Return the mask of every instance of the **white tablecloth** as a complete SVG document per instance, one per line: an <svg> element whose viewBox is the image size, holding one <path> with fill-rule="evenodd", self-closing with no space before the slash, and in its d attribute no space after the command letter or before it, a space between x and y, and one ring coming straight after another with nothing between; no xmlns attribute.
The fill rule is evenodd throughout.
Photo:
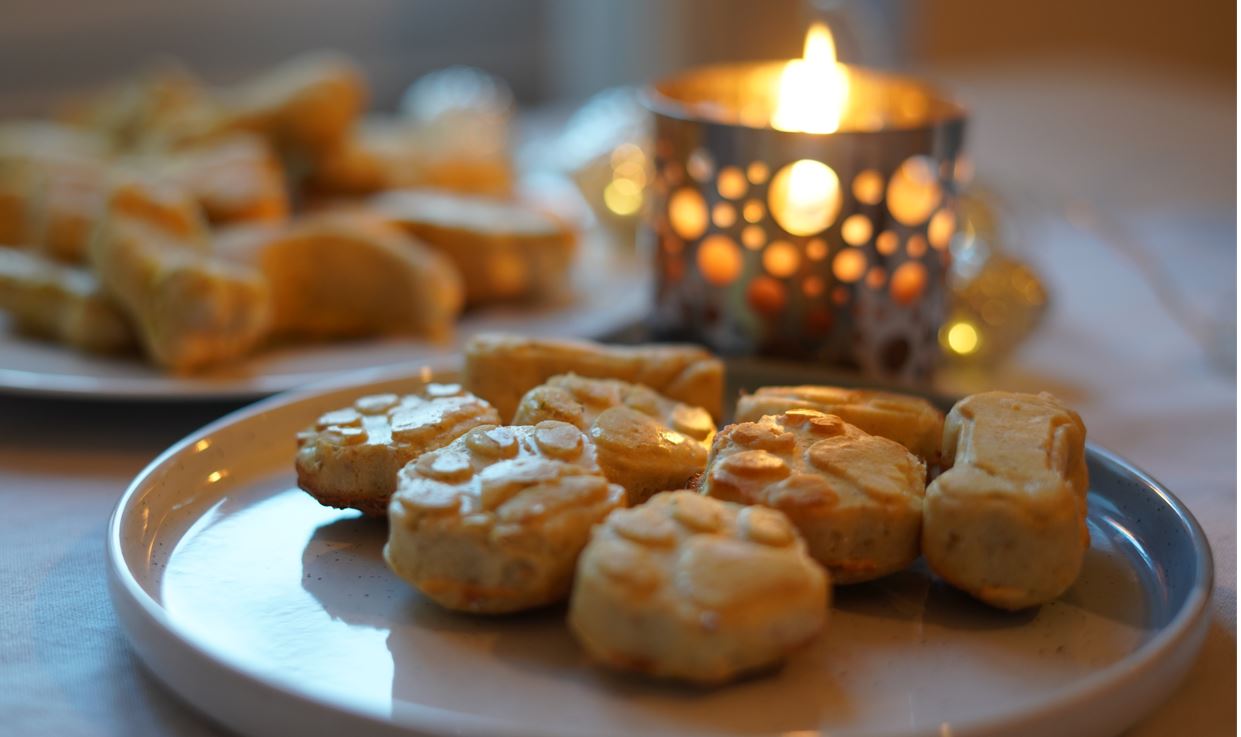
<svg viewBox="0 0 1241 737"><path fill-rule="evenodd" d="M1187 503L1208 533L1216 558L1216 592L1208 638L1202 655L1177 693L1132 731L1132 735L1233 735L1236 716L1236 374L1213 368L1205 350L1171 317L1132 256L1156 260L1181 287L1193 283L1187 301L1217 315L1235 315L1235 99L1221 91L1139 70L1063 65L990 70L984 75L947 70L941 76L975 108L971 142L980 175L1010 197L1025 253L1047 277L1054 300L1047 321L1007 364L991 374L953 378L957 388L995 387L1057 391L1082 411L1092 439L1128 457L1164 482ZM227 406L135 406L0 398L0 720L0 734L69 736L209 735L219 731L166 694L139 666L117 629L104 583L103 536L110 510L130 478L168 444L231 408ZM1214 339L1235 340L1235 322Z"/></svg>

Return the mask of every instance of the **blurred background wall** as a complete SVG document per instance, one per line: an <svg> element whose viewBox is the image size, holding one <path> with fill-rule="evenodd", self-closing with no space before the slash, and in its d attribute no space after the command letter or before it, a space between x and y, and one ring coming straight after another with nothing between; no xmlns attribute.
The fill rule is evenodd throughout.
<svg viewBox="0 0 1241 737"><path fill-rule="evenodd" d="M333 47L353 54L370 72L377 106L390 107L405 84L425 71L454 62L476 65L506 77L524 102L581 97L609 85L639 82L694 63L732 59L787 57L798 54L807 21L817 13L831 19L844 59L876 66L909 69L948 65L985 65L1041 57L1105 57L1136 66L1183 70L1236 90L1236 4L1227 0L1198 0L1176 3L1147 0L1042 0L1037 3L996 2L992 0L409 0L186 0L0 0L0 114L40 111L66 92L89 88L137 68L156 55L174 55L208 80L227 82L307 48Z"/></svg>

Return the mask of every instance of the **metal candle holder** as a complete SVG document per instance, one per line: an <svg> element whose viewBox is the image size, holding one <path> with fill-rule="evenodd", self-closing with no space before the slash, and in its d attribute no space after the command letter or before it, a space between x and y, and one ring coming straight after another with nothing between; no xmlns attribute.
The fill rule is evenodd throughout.
<svg viewBox="0 0 1241 737"><path fill-rule="evenodd" d="M965 111L920 83L847 67L850 94L838 131L824 134L779 131L768 125L783 62L708 66L656 84L644 98L654 116L653 173L645 217L644 242L653 255L656 288L652 328L659 337L704 343L724 355L765 355L814 360L897 379L920 380L930 373L938 356L938 332L947 312L949 241L955 229L957 187L968 165L962 158Z"/></svg>

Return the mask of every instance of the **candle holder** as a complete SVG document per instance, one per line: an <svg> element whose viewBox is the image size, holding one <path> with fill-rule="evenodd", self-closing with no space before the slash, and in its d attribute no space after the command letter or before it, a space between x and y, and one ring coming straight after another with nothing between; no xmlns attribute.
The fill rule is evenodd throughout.
<svg viewBox="0 0 1241 737"><path fill-rule="evenodd" d="M643 242L652 254L655 272L655 305L650 327L660 338L700 342L725 355L767 355L823 362L897 380L918 381L930 375L939 355L938 333L947 313L949 244L955 230L957 189L969 166L961 156L966 115L962 108L917 82L839 65L849 89L834 133L802 133L772 128L784 62L707 66L664 81L645 92L644 103L654 116L653 169L644 218Z"/></svg>

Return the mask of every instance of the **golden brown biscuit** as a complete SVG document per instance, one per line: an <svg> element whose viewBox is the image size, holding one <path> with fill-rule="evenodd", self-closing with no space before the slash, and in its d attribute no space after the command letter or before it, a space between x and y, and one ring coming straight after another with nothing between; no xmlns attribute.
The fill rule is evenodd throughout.
<svg viewBox="0 0 1241 737"><path fill-rule="evenodd" d="M457 272L444 257L384 222L362 212L344 211L303 217L285 228L249 228L229 231L217 238L217 253L223 258L256 268L265 275L272 295L273 330L279 334L315 338L348 337L381 334L416 334L439 338L450 333L463 304L462 289Z"/></svg>
<svg viewBox="0 0 1241 737"><path fill-rule="evenodd" d="M596 528L578 563L568 618L571 630L592 658L612 668L705 684L717 684L779 661L814 637L826 624L830 597L829 576L806 552L806 547L784 514L761 506L745 506L717 501L688 491L659 493L641 507L615 511Z"/></svg>
<svg viewBox="0 0 1241 737"><path fill-rule="evenodd" d="M1086 519L1087 471L1085 461L1085 428L1079 416L1048 393L1037 395L997 392L970 395L956 404L947 417L944 438L944 455L954 465L933 481L926 493L922 551L933 571L952 585L993 606L1013 610L1049 602L1062 594L1077 578L1089 541Z"/></svg>
<svg viewBox="0 0 1241 737"><path fill-rule="evenodd" d="M29 121L0 123L0 245L34 246L56 259L75 263L83 260L86 242L106 200L109 164L106 141L94 133L54 123Z"/></svg>
<svg viewBox="0 0 1241 737"><path fill-rule="evenodd" d="M146 159L146 165L159 176L165 178L194 198L202 208L207 220L213 224L260 221L265 222L278 222L288 218L289 205L283 171L268 145L262 138L247 133L236 133L197 145Z"/></svg>
<svg viewBox="0 0 1241 737"><path fill-rule="evenodd" d="M507 156L503 154L477 155L469 150L443 144L442 136L433 135L422 126L411 121L398 119L368 118L359 125L337 146L321 154L313 163L314 168L305 184L318 195L365 195L388 189L427 188L470 194L504 197L511 193L513 176Z"/></svg>
<svg viewBox="0 0 1241 737"><path fill-rule="evenodd" d="M356 509L373 516L384 516L397 482L397 471L425 452L443 447L474 427L499 423L499 417L491 406L456 386L432 383L418 393L404 396L385 394L361 397L350 407L325 413L311 427L298 434L298 451L295 463L299 486L325 506Z"/></svg>
<svg viewBox="0 0 1241 737"><path fill-rule="evenodd" d="M656 344L632 346L614 346L585 341L533 338L503 334L484 334L473 337L466 345L466 388L493 404L504 418L512 417L524 393L557 375L571 373L590 378L612 378L646 386L673 400L704 408L716 419L721 418L724 381L724 364L706 350L696 346L676 344Z"/></svg>
<svg viewBox="0 0 1241 737"><path fill-rule="evenodd" d="M925 484L925 464L896 442L866 433L833 415L798 409L752 422L729 425L718 433L701 484L702 493L727 501L768 506L786 513L805 539L811 555L829 569L836 583L854 583L878 578L908 566L918 557Z"/></svg>
<svg viewBox="0 0 1241 737"><path fill-rule="evenodd" d="M367 93L364 76L354 62L341 54L318 52L293 58L242 84L219 92L216 118L209 127L209 136L232 131L247 131L264 136L276 149L287 156L313 158L335 147L346 137L366 103Z"/></svg>
<svg viewBox="0 0 1241 737"><path fill-rule="evenodd" d="M207 90L192 74L175 62L162 61L128 78L82 98L70 102L62 112L61 118L74 126L84 128L103 136L115 151L128 151L143 148L158 148L199 132L204 118L210 114L214 105Z"/></svg>
<svg viewBox="0 0 1241 737"><path fill-rule="evenodd" d="M120 185L111 197L108 214L93 238L89 250L90 262L102 285L131 319L147 355L156 363L177 370L190 370L245 355L266 336L270 321L270 296L264 278L256 271L211 257L201 214L194 202L163 183L152 185L135 181Z"/></svg>
<svg viewBox="0 0 1241 737"><path fill-rule="evenodd" d="M430 190L399 190L381 193L369 201L380 215L449 257L462 274L468 304L557 295L564 289L577 246L577 235L557 219L529 206L516 202Z"/></svg>
<svg viewBox="0 0 1241 737"><path fill-rule="evenodd" d="M838 416L869 434L881 436L900 443L929 464L938 464L943 430L943 414L925 399L902 394L872 390L806 385L762 387L752 394L743 394L738 400L734 422L754 422L766 415L778 415L790 409L811 409Z"/></svg>
<svg viewBox="0 0 1241 737"><path fill-rule="evenodd" d="M389 507L390 535L384 554L390 568L428 597L448 609L478 613L505 613L556 603L567 596L578 556L588 541L591 528L613 510L624 505L624 489L607 481L595 460L594 445L588 436L566 422L546 421L534 426L480 426L443 448L424 454L399 472L397 488Z"/></svg>
<svg viewBox="0 0 1241 737"><path fill-rule="evenodd" d="M514 424L526 425L549 419L567 422L590 434L596 445L599 463L609 480L626 488L629 506L641 505L656 492L683 488L704 469L715 427L710 414L703 409L673 401L644 386L611 379L592 379L569 374L554 377L525 394L513 419Z"/></svg>
<svg viewBox="0 0 1241 737"><path fill-rule="evenodd" d="M127 319L113 301L104 294L95 278L87 271L55 263L35 253L0 247L0 309L7 311L19 329L32 334L50 338L82 350L94 352L116 352L135 346L135 337Z"/></svg>

